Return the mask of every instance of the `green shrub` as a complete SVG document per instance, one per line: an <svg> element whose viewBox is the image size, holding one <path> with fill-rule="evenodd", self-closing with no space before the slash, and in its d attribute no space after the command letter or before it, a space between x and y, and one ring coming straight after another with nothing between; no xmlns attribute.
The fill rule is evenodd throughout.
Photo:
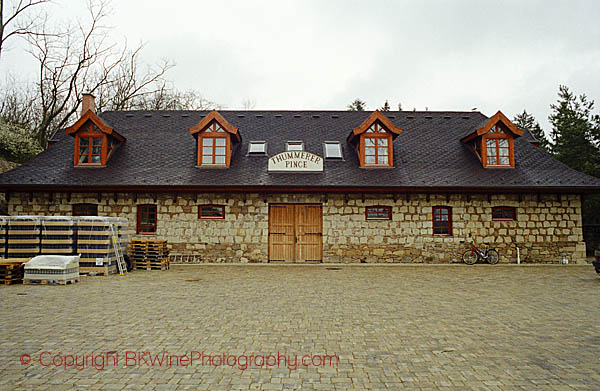
<svg viewBox="0 0 600 391"><path fill-rule="evenodd" d="M4 158L8 160L22 163L40 153L43 149L38 142L27 129L17 125L10 124L1 119L0 120L0 155Z"/></svg>

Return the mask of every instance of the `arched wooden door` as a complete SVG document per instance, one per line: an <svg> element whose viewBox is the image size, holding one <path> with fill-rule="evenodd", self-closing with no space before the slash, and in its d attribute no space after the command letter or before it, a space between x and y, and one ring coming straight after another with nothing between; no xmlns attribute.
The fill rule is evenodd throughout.
<svg viewBox="0 0 600 391"><path fill-rule="evenodd" d="M269 261L297 262L322 262L322 206L317 204L270 204L269 209Z"/></svg>

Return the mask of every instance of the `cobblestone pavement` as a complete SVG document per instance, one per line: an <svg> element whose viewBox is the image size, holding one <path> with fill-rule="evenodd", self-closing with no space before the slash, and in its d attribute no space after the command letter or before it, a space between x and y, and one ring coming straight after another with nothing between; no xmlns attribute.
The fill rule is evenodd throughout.
<svg viewBox="0 0 600 391"><path fill-rule="evenodd" d="M258 266L206 265L174 267L171 271L134 272L124 277L83 277L79 284L64 286L0 286L0 390L337 390L363 389L382 390L600 390L600 280L591 266L327 266ZM172 358L170 367L165 359L153 362L144 355L141 361L135 352L147 352L160 358L163 351ZM283 361L283 355L298 357L298 369ZM280 366L266 368L276 360L264 356L279 354ZM70 355L77 355L81 371L72 367ZM325 355L336 356L330 364L318 365ZM23 353L32 356L29 365L19 363ZM242 371L244 360L254 360L253 365ZM307 355L309 367L301 364L303 355ZM224 365L218 365L224 353L228 356Z"/></svg>

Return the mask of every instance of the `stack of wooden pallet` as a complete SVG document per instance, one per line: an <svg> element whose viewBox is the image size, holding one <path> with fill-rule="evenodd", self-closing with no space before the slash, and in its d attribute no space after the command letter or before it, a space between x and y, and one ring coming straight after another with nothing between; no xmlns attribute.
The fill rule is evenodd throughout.
<svg viewBox="0 0 600 391"><path fill-rule="evenodd" d="M114 226L114 221L101 217L81 217L76 221L77 231L77 253L81 255L79 262L80 268L80 273L107 275L117 273L117 263L116 256L112 242L111 224Z"/></svg>
<svg viewBox="0 0 600 391"><path fill-rule="evenodd" d="M23 280L24 272L23 265L24 261L20 260L0 259L0 284L12 284L21 283Z"/></svg>
<svg viewBox="0 0 600 391"><path fill-rule="evenodd" d="M40 248L41 221L39 216L16 216L8 218L7 249L7 257L17 260L27 261L40 253Z"/></svg>
<svg viewBox="0 0 600 391"><path fill-rule="evenodd" d="M52 217L41 217L41 254L70 255L75 252L75 222L72 217L58 216Z"/></svg>
<svg viewBox="0 0 600 391"><path fill-rule="evenodd" d="M133 268L137 270L168 270L169 266L168 249L166 240L132 240L130 247L131 251L130 255L133 263Z"/></svg>

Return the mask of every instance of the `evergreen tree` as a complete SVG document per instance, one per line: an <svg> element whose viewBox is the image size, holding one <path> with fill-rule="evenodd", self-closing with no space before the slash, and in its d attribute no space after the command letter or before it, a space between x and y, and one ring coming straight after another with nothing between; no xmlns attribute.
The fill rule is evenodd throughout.
<svg viewBox="0 0 600 391"><path fill-rule="evenodd" d="M551 149L551 145L544 132L539 124L532 115L525 110L520 114L516 115L513 119L514 124L520 128L529 131L539 142L539 147L549 153Z"/></svg>
<svg viewBox="0 0 600 391"><path fill-rule="evenodd" d="M363 101L359 99L355 99L354 101L347 106L349 112L350 111L364 111L366 108L366 103Z"/></svg>
<svg viewBox="0 0 600 391"><path fill-rule="evenodd" d="M380 109L380 111L385 112L390 111L390 106L388 102L388 100L386 100L384 104Z"/></svg>
<svg viewBox="0 0 600 391"><path fill-rule="evenodd" d="M600 116L592 114L595 101L588 101L585 95L576 96L565 86L560 85L558 94L559 98L557 103L551 105L552 114L548 117L552 125L552 152L556 158L570 167L577 170L593 176L600 176L600 150L597 145L600 140Z"/></svg>

